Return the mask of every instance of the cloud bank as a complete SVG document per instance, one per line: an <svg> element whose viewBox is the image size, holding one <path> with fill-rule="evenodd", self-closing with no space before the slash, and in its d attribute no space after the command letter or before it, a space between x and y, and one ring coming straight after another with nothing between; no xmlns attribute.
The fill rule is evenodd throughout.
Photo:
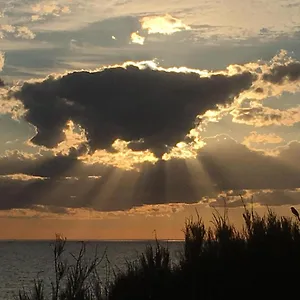
<svg viewBox="0 0 300 300"><path fill-rule="evenodd" d="M0 71L2 71L5 61L5 56L3 52L0 52Z"/></svg>
<svg viewBox="0 0 300 300"><path fill-rule="evenodd" d="M106 211L127 210L137 206L176 203L197 203L208 197L213 198L218 196L223 191L264 190L289 190L298 188L300 184L300 168L295 162L298 158L300 147L298 142L293 143L282 149L277 157L266 156L263 152L253 151L226 136L222 135L207 140L207 145L202 148L196 159L173 159L166 161L159 161L155 164L142 163L139 170L123 170L119 168L96 163L91 165L83 163L73 154L50 157L38 155L24 155L19 152L9 153L0 159L0 190L1 194L0 209L29 208L33 205L57 206L71 208L85 208ZM280 204L277 199L275 205L283 205L290 203L284 199ZM271 198L268 204L272 204Z"/></svg>

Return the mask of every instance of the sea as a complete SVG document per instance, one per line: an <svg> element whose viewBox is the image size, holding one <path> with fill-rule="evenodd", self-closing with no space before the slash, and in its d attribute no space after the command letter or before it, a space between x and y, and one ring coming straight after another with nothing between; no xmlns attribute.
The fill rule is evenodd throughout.
<svg viewBox="0 0 300 300"><path fill-rule="evenodd" d="M40 279L45 281L45 290L49 291L50 283L53 278L54 273L53 256L53 241L0 241L0 300L9 300L16 299L20 290L24 289L28 291L33 287L33 283L35 279ZM93 259L96 252L99 257L104 257L98 267L98 272L100 277L103 282L112 279L115 273L126 268L126 264L137 260L139 254L143 253L147 245L155 245L155 241L149 241L143 240L141 241L85 241L86 249L86 260ZM172 263L177 263L183 250L183 242L179 241L159 241L161 245L168 247ZM82 241L67 241L64 256L70 263L74 262L73 255L77 255L82 245Z"/></svg>

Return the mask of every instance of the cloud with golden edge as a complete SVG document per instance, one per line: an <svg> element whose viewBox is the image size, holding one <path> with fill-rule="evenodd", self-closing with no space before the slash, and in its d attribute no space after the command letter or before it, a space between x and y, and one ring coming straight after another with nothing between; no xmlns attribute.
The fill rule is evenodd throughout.
<svg viewBox="0 0 300 300"><path fill-rule="evenodd" d="M171 15L167 14L163 16L147 16L140 19L140 21L142 28L143 29L148 31L148 34L154 34L158 33L159 34L170 35L180 31L189 30L191 29L191 27L185 24L181 20L171 16Z"/></svg>
<svg viewBox="0 0 300 300"><path fill-rule="evenodd" d="M140 33L137 32L133 32L130 37L131 39L131 43L140 44L138 45L143 45L145 40L145 37L144 37L138 34Z"/></svg>

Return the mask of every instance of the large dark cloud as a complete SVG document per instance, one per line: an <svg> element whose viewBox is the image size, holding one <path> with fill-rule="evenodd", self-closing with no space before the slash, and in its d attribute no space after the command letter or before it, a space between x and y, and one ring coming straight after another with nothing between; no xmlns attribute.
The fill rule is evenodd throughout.
<svg viewBox="0 0 300 300"><path fill-rule="evenodd" d="M14 96L21 100L27 110L25 119L37 128L37 134L31 141L38 145L43 145L50 148L55 146L64 139L63 129L69 119L82 126L86 131L89 145L92 151L96 149L105 149L110 150L113 141L119 138L126 141L144 141L138 143L134 142L129 146L133 149L145 150L150 148L158 157L166 152L166 146L173 146L184 138L194 124L197 115L204 113L206 110L215 108L216 104L223 104L230 101L241 92L250 88L255 76L247 72L231 76L221 75L214 75L208 78L200 78L198 74L191 74L153 70L148 68L142 70L131 65L126 68L112 68L97 72L77 72L71 73L57 79L49 78L42 82L26 83Z"/></svg>
<svg viewBox="0 0 300 300"><path fill-rule="evenodd" d="M30 207L37 204L64 207L88 207L103 211L118 210L124 210L145 204L156 204L181 202L188 203L194 203L200 201L203 196L216 197L221 191L228 190L240 191L247 189L255 190L260 189L292 189L300 187L300 168L296 163L300 149L300 144L296 142L283 149L279 157L266 156L263 152L250 151L246 146L237 143L227 136L220 136L215 138L207 139L207 145L201 149L197 158L188 160L174 159L167 161L159 161L155 164L145 163L141 165L139 171L133 170L127 171L112 167L104 166L100 164L86 165L73 156L41 157L34 160L26 158L21 159L14 155L14 159L4 158L0 159L0 174L4 175L12 172L45 177L47 179L26 181L7 178L0 179L0 192L1 196L0 209ZM268 200L264 199L270 205L290 204L285 196L280 203L278 196L273 199L269 196ZM96 178L88 177L89 175L100 176Z"/></svg>

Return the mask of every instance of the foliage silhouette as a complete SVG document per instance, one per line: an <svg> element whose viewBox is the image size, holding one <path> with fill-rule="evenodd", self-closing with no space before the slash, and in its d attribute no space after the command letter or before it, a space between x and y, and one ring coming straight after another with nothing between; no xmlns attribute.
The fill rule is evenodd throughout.
<svg viewBox="0 0 300 300"><path fill-rule="evenodd" d="M298 217L294 212L296 219L277 216L270 208L265 216L261 216L245 206L245 211L243 215L244 225L242 230L238 230L230 223L226 208L223 216L217 211L213 214L212 227L206 228L198 213L195 221L192 217L186 221L184 229L185 240L179 263L172 263L168 248L163 246L157 240L155 246L148 245L144 253L140 254L138 260L133 262L127 262L126 270L115 272L113 280L102 283L97 273L97 267L104 257L95 256L94 260L84 264L85 250L84 244L73 265L63 261L61 257L64 250L66 240L57 238L54 250L55 281L52 285L52 296L47 298L43 286L43 281L36 280L31 293L20 291L18 300L67 300L71 299L82 300L89 299L94 300L133 300L156 299L218 299L223 298L240 299L286 298L295 294L293 287L299 285L298 273L300 269L300 230Z"/></svg>

